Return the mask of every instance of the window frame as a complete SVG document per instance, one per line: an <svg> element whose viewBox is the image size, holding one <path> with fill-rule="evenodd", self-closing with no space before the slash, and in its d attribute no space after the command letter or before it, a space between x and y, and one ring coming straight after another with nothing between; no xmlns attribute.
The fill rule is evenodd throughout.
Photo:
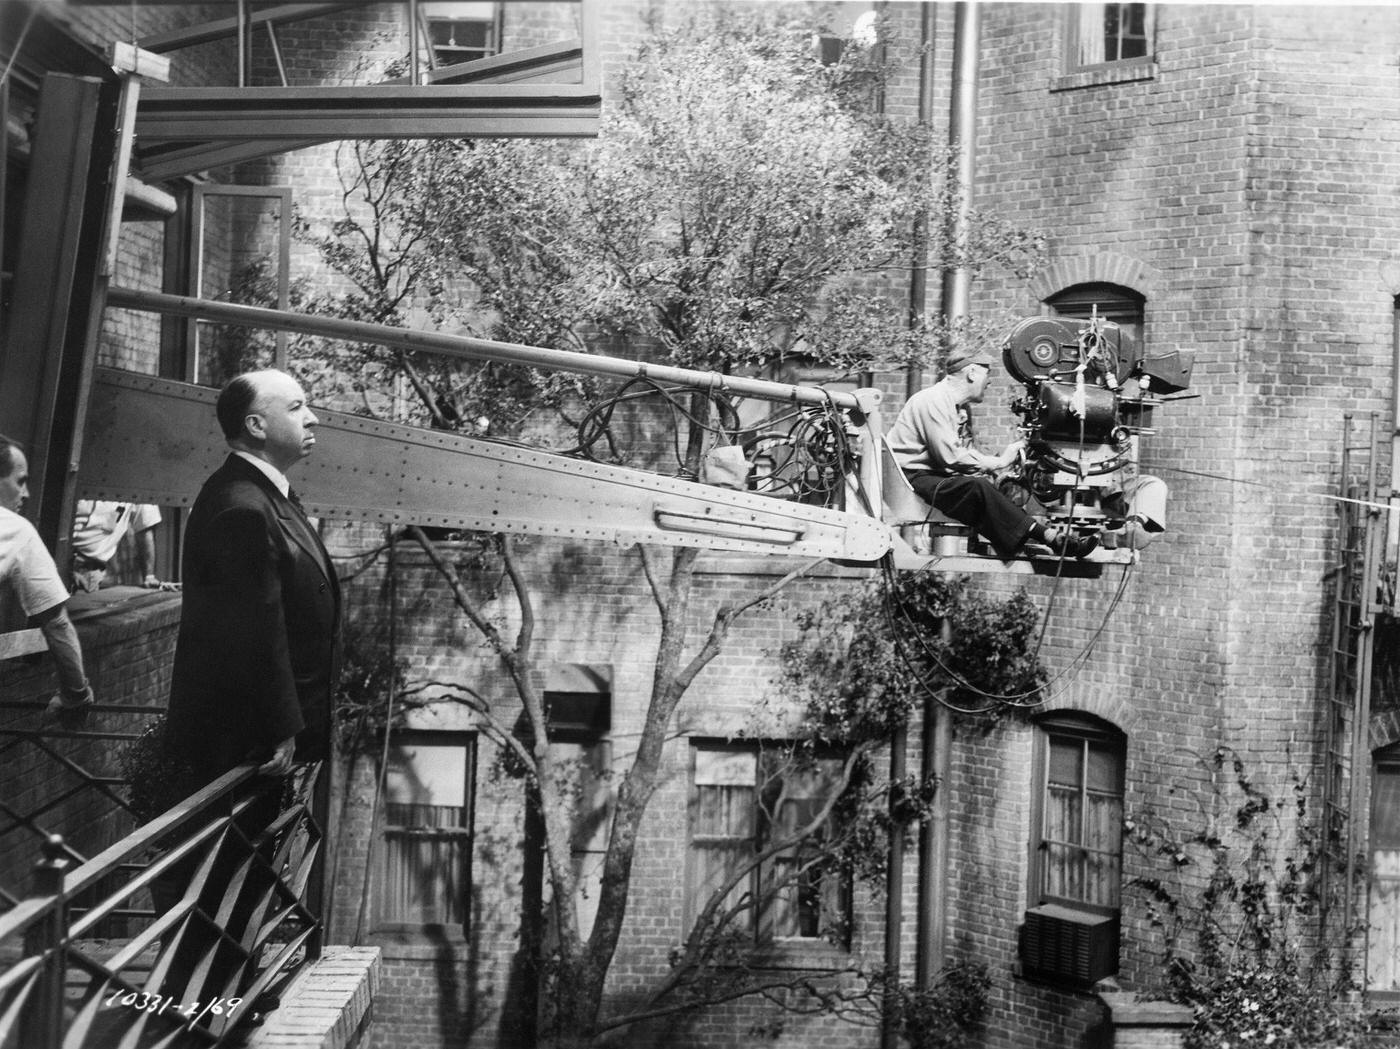
<svg viewBox="0 0 1400 1049"><path fill-rule="evenodd" d="M1053 86L1053 90L1060 90L1150 79L1156 76L1157 35L1160 27L1158 18L1160 3L1143 3L1145 50L1143 55L1081 64L1078 60L1078 43L1083 19L1093 5L1083 4L1065 4L1060 40L1060 76ZM1099 16L1105 17L1109 6L1121 7L1129 5L1104 3Z"/></svg>
<svg viewBox="0 0 1400 1049"><path fill-rule="evenodd" d="M425 729L402 729L393 731L390 740L390 750L395 744L455 748L464 752L464 826L456 828L436 828L440 833L428 836L459 840L462 846L457 875L461 889L461 898L458 902L462 921L404 921L401 916L389 916L387 893L391 837L397 832L419 836L413 828L389 823L388 798L383 796L375 814L372 839L374 848L371 934L377 935L447 935L465 940L469 932L473 883L473 853L474 849L477 757L477 733L468 731Z"/></svg>
<svg viewBox="0 0 1400 1049"><path fill-rule="evenodd" d="M431 68L441 69L489 58L501 54L502 19L502 3L490 2L491 12L489 16L478 18L455 18L434 13L432 0L428 0L421 15L424 44L431 59ZM463 45L442 45L434 41L432 32L434 27L446 25L486 25L486 41L483 47L471 47ZM438 51L445 48L449 50L446 58Z"/></svg>
<svg viewBox="0 0 1400 1049"><path fill-rule="evenodd" d="M1027 905L1032 908L1052 904L1088 915L1121 918L1122 908L1123 857L1123 837L1120 830L1116 856L1117 884L1113 891L1118 904L1110 906L1048 892L1046 888L1048 873L1046 828L1048 819L1051 737L1072 738L1081 743L1081 794L1088 794L1087 746L1094 742L1111 744L1116 756L1117 795L1121 815L1126 797L1127 738L1123 733L1108 723L1090 715L1074 713L1059 713L1037 719L1034 730L1032 818L1028 846L1028 880ZM1102 849L1089 850L1083 842L1077 843L1081 849L1109 855L1109 851ZM1085 821L1087 808L1081 796L1081 824Z"/></svg>
<svg viewBox="0 0 1400 1049"><path fill-rule="evenodd" d="M700 855L696 847L696 813L698 808L697 755L702 752L725 754L753 754L755 761L749 811L752 837L727 839L737 843L748 842L749 851L740 855L744 863L762 846L766 829L771 825L761 799L765 785L764 756L780 753L795 742L771 739L738 741L720 738L690 737L688 752L684 903L685 935L689 936L704 902L696 900L700 886ZM748 916L749 962L774 967L821 967L839 963L849 953L854 923L853 881L848 872L837 872L838 884L830 889L836 894L841 929L818 928L816 936L772 936L764 931L774 923L771 906L754 908ZM757 891L766 870L789 860L786 853L769 858L749 872L749 892ZM817 760L844 760L847 755L836 748L824 748L816 752Z"/></svg>
<svg viewBox="0 0 1400 1049"><path fill-rule="evenodd" d="M1057 318L1088 320L1093 306L1097 306L1098 316L1117 325L1135 338L1139 346L1145 346L1146 296L1129 287L1109 282L1095 281L1070 285L1046 297L1043 302Z"/></svg>

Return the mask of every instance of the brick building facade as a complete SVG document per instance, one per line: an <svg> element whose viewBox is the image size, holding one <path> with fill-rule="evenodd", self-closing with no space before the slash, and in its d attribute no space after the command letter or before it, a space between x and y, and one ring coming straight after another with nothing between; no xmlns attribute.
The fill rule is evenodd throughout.
<svg viewBox="0 0 1400 1049"><path fill-rule="evenodd" d="M986 1049L1106 1045L1106 1009L1090 988L1024 967L1026 917L1045 897L1046 764L1082 742L1084 781L1099 768L1127 814L1153 809L1187 830L1210 786L1202 755L1233 747L1262 786L1281 794L1295 771L1316 781L1329 632L1328 579L1336 558L1336 507L1344 411L1393 424L1400 156L1395 100L1400 17L1386 8L1166 4L1143 7L1142 41L1091 46L1104 5L982 4L977 148L979 205L1048 236L1050 265L1028 282L991 269L973 284L973 313L1045 314L1086 286L1138 308L1147 349L1194 348L1193 398L1163 408L1143 462L1173 485L1170 531L1134 568L1120 603L1112 604L1116 578L1028 584L1049 619L1042 653L1053 677L1044 706L1031 718L955 724L952 762L943 779L951 807L951 860L946 875L949 956L987 963L993 980ZM331 941L376 943L386 959L374 1017L378 1045L518 1045L520 897L529 876L521 783L502 775L492 746L463 709L441 704L411 716L406 745L456 750L471 846L463 932L383 920L384 812L373 753L345 762L336 781ZM639 851L631 907L609 986L616 1004L636 999L662 975L684 929L689 803L696 741L722 740L751 725L755 707L773 699L774 648L792 633L792 613L862 583L860 570L834 568L793 585L777 605L745 620L684 701ZM547 689L552 668L587 666L608 682L604 762L620 766L649 692L657 620L632 553L542 540L530 543L528 562L538 585L540 674ZM382 561L354 579L350 618L363 635L385 634L390 617L410 678L464 683L508 709L510 688L421 555L402 549L392 574ZM745 1046L784 1014L769 1004L740 1003L632 1035L634 1045ZM221 175L239 184L292 185L295 203L312 215L335 206L334 147L323 145ZM1117 912L1116 978L1127 989L1152 989L1160 975L1157 942L1141 899L1126 892L1114 908L1092 899L1080 916ZM341 72L344 54L393 54L394 16L374 9L336 23L337 38L291 75L322 79ZM723 599L755 591L784 567L711 556L698 587L697 624ZM645 2L604 4L601 40L606 71L641 39ZM877 1045L871 1030L789 1017L773 1045ZM162 233L153 225L124 238L124 284L160 287ZM947 121L953 34L953 5L939 4L932 43L934 124ZM110 329L106 361L154 372L153 335L118 317ZM856 898L851 952L877 961L883 948L883 904L865 892ZM886 112L908 120L918 111L913 63L888 86ZM919 36L920 4L880 6L906 55ZM1003 377L981 412L984 444L997 433L1011 382ZM508 8L500 24L504 41L527 43L560 28L514 21ZM349 567L373 535L338 529L330 536ZM907 860L904 944L914 943L916 859ZM1400 738L1387 711L1371 737L1378 753ZM1120 883L1147 869L1126 849ZM315 273L312 256L298 248L291 274ZM487 561L471 579L486 588L499 568ZM897 404L904 377L880 376ZM487 606L510 621L509 601Z"/></svg>

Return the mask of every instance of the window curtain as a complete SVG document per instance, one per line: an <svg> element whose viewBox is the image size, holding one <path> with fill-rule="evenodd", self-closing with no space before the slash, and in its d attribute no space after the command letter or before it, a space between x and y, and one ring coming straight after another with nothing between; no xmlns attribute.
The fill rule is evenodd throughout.
<svg viewBox="0 0 1400 1049"><path fill-rule="evenodd" d="M386 810L384 884L381 899L381 918L386 922L417 924L463 923L464 887L461 882L466 838L464 830L465 814L461 807L412 804L388 804Z"/></svg>
<svg viewBox="0 0 1400 1049"><path fill-rule="evenodd" d="M689 911L692 921L697 918L714 893L752 859L756 832L755 807L756 754L750 753L731 753L701 750L695 753L694 793L692 797L690 862L691 866ZM736 906L751 889L751 879L741 879L725 898L725 908ZM752 912L738 919L737 928L753 930Z"/></svg>
<svg viewBox="0 0 1400 1049"><path fill-rule="evenodd" d="M1089 2L1077 5L1076 10L1078 19L1075 43L1076 55L1075 66L1085 66L1100 64L1107 60L1105 42L1106 4Z"/></svg>

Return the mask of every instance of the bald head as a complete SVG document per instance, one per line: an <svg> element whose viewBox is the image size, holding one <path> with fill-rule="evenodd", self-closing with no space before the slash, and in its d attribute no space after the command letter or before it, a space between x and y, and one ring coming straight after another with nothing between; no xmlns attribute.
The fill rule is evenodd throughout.
<svg viewBox="0 0 1400 1049"><path fill-rule="evenodd" d="M286 373L275 368L239 374L224 385L216 404L216 412L222 432L232 447L263 459L283 472L310 453L315 443L313 428L318 421L307 405L306 397L299 383Z"/></svg>

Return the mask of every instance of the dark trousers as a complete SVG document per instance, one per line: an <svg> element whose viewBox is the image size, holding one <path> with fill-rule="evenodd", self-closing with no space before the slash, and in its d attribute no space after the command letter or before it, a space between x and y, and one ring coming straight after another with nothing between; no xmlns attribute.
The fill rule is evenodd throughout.
<svg viewBox="0 0 1400 1049"><path fill-rule="evenodd" d="M907 473L907 477L915 492L941 512L974 530L986 539L1002 559L1013 558L1026 542L1034 522L1032 518L985 477L970 475L941 476L930 473Z"/></svg>

